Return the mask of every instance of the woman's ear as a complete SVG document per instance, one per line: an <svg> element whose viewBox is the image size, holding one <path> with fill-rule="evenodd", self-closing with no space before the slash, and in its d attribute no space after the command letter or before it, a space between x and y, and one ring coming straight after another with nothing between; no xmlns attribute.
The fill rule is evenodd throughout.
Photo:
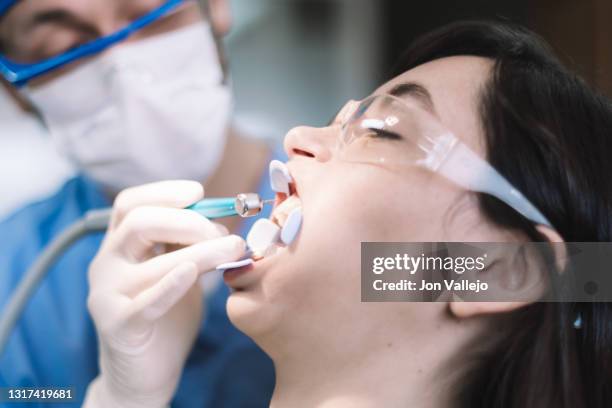
<svg viewBox="0 0 612 408"><path fill-rule="evenodd" d="M466 318L475 316L509 312L519 309L536 301L544 295L548 286L547 274L536 252L517 244L501 248L497 253L487 252L488 258L485 268L477 273L480 280L487 283L487 291L475 296L460 298L455 296L449 304L450 311L456 318Z"/></svg>
<svg viewBox="0 0 612 408"><path fill-rule="evenodd" d="M548 242L552 244L551 246L554 252L555 263L558 271L562 272L565 268L567 264L567 250L564 239L560 235L557 231L547 226L541 225L536 226L536 230L546 238Z"/></svg>
<svg viewBox="0 0 612 408"><path fill-rule="evenodd" d="M224 36L230 31L232 23L232 17L231 12L230 5L228 0L208 0L209 5L210 19L213 28L215 33L220 36Z"/></svg>
<svg viewBox="0 0 612 408"><path fill-rule="evenodd" d="M546 292L549 281L546 268L541 263L537 254L528 249L512 256L508 254L501 254L497 257L492 258L483 272L487 281L499 298L513 299L510 301L467 302L456 298L449 303L449 310L456 318L464 318L491 314L512 312L539 300ZM563 271L567 262L567 251L562 238L554 229L539 224L535 229L542 234L551 245L556 266L558 271Z"/></svg>

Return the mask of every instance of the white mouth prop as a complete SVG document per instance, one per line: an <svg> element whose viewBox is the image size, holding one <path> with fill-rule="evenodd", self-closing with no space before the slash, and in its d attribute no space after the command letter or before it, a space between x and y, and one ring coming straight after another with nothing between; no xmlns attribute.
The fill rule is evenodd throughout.
<svg viewBox="0 0 612 408"><path fill-rule="evenodd" d="M245 266L265 257L274 254L279 247L290 246L300 232L302 221L302 208L301 201L296 191L294 182L286 165L278 160L273 160L269 166L269 175L272 190L276 192L275 206L270 219L261 218L256 221L248 233L246 240L249 250L244 258L238 261L224 264L217 266L217 270L233 269Z"/></svg>

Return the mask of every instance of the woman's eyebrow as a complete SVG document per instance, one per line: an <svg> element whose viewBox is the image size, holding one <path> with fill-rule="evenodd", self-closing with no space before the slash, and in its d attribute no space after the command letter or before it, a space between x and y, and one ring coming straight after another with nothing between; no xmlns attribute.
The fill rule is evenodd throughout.
<svg viewBox="0 0 612 408"><path fill-rule="evenodd" d="M401 98L401 97L408 96L413 98L429 112L436 115L435 107L431 95L427 89L422 85L418 83L414 82L405 82L397 85L391 89L388 93L393 96Z"/></svg>

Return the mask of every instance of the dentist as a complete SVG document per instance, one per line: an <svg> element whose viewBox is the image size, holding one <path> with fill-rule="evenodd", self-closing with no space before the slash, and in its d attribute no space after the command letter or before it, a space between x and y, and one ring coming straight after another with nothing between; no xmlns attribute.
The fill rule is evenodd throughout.
<svg viewBox="0 0 612 408"><path fill-rule="evenodd" d="M186 218L172 209L190 204L180 201L186 197L195 201L203 197L203 183L208 196L229 196L241 191L257 191L270 182L259 179L271 157L268 147L241 137L230 128L231 96L218 37L230 29L229 5L223 0L211 0L200 6L192 0L0 0L0 74L25 98L47 126L58 149L81 171L53 196L22 208L0 224L2 275L0 279L0 309L25 271L50 240L89 210L116 204L111 231L151 220L176 220L176 234L145 237L123 236L138 278L162 268L163 262L176 262L176 280L165 282L191 292L166 318L168 326L191 333L192 351L180 356L172 355L171 338L156 350L175 360L177 371L187 362L182 375L174 375L179 386L172 405L179 407L236 406L263 406L268 403L273 385L272 363L252 342L230 325L224 308L228 289L218 284L205 299L195 281L203 267L236 259L242 241L226 234L239 228L238 219L220 226L199 217ZM0 359L0 387L74 387L78 401L84 400L86 387L99 374L97 337L86 308L88 284L85 273L103 241L100 234L81 240L57 262L31 301L8 344L7 352ZM151 287L146 318L151 318L173 303ZM134 185L172 179L194 180L179 183L183 193L175 197L166 182L130 189ZM151 242L189 246L154 258ZM150 204L167 207L164 211L130 210ZM135 268L138 263L150 259L147 267ZM217 238L198 246L199 241ZM110 274L103 279L116 279Z"/></svg>

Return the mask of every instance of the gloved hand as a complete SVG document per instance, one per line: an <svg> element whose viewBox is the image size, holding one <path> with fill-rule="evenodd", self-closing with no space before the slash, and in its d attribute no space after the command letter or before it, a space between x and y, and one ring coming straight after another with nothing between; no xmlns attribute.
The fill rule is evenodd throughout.
<svg viewBox="0 0 612 408"><path fill-rule="evenodd" d="M227 236L227 230L196 213L182 208L203 198L202 186L196 182L171 181L151 184L126 190L116 198L109 229L100 250L89 268L89 291L88 306L99 335L100 361L100 375L88 388L85 407L163 407L170 402L181 374L182 368L202 320L202 293L196 279L203 273L212 270L219 264L236 260L245 252L245 242L238 236ZM160 244L179 244L186 247L164 254Z"/></svg>

